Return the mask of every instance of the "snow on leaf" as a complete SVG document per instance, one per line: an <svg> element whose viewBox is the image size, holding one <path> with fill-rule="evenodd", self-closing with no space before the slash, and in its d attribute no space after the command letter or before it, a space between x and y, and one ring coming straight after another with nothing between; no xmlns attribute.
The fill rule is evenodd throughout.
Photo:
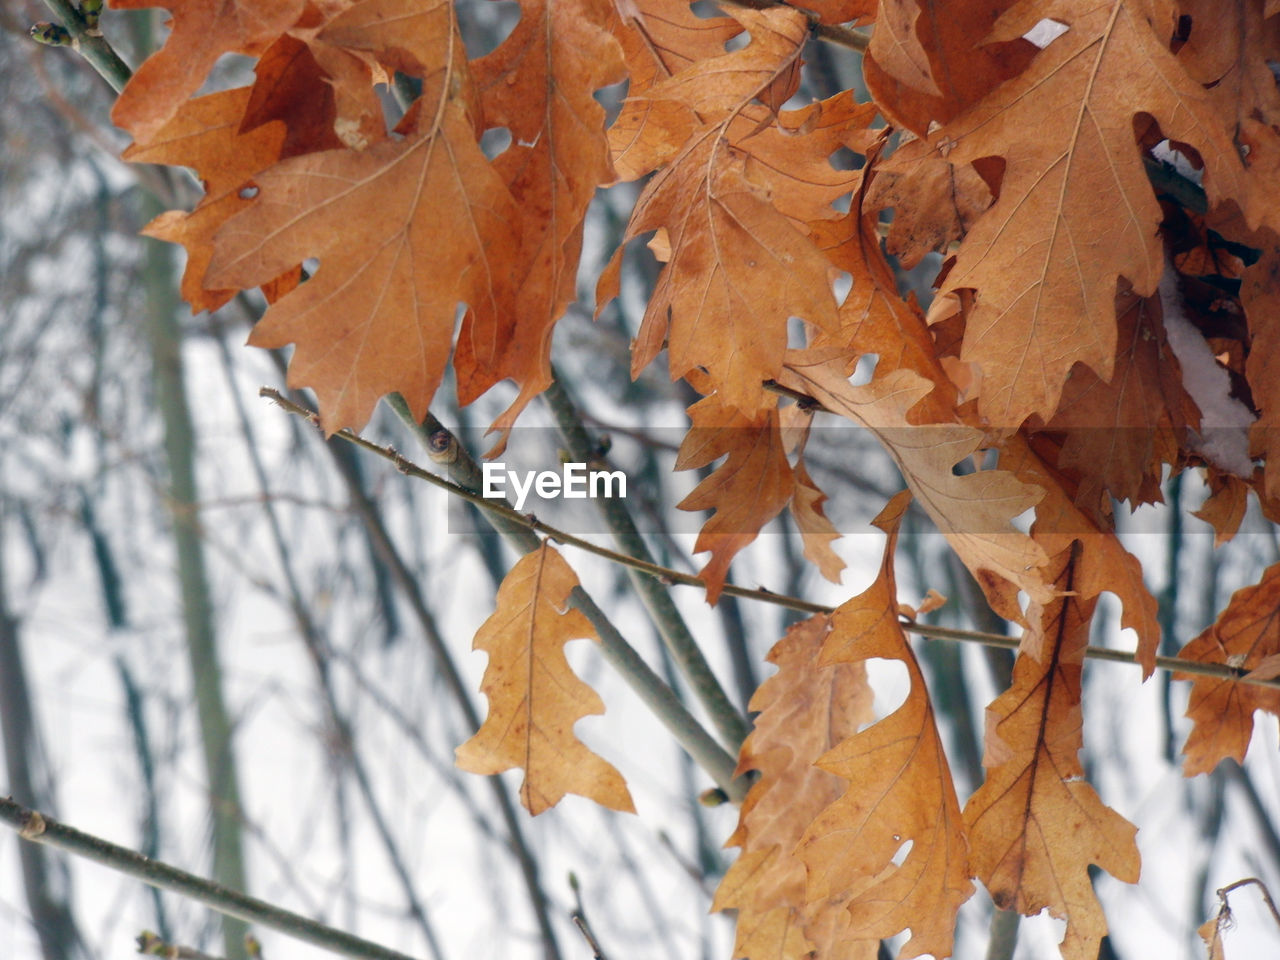
<svg viewBox="0 0 1280 960"><path fill-rule="evenodd" d="M566 793L576 793L614 810L634 812L633 801L619 772L576 738L573 727L580 718L605 712L598 694L574 675L563 653L566 642L580 638L596 639L594 630L579 610L565 610L571 591L579 585L576 575L556 551L545 542L538 550L526 554L510 571L499 588L496 611L478 630L473 647L490 655L481 688L489 702L489 712L479 731L455 751L459 768L478 774L495 774L518 766L526 772L520 791L521 802L534 816L558 803Z"/></svg>
<svg viewBox="0 0 1280 960"><path fill-rule="evenodd" d="M848 938L875 941L911 928L912 934L899 955L904 960L927 953L939 958L952 955L956 911L972 893L964 825L922 674L899 623L893 563L898 530L911 496L904 491L892 499L874 522L889 535L880 572L872 586L837 609L819 661L825 665L860 664L871 658L897 659L906 664L911 686L904 704L890 715L849 736L817 760L818 767L849 782L843 795L809 824L797 853L807 867L807 899L818 902L839 897L851 915ZM894 866L895 857L907 842L912 845L900 865Z"/></svg>
<svg viewBox="0 0 1280 960"><path fill-rule="evenodd" d="M1211 771L1223 759L1243 760L1252 734L1255 710L1263 710L1280 717L1280 691L1255 684L1244 684L1233 678L1206 677L1178 674L1179 678L1193 681L1186 714L1195 724L1182 751L1185 756L1184 773L1188 776ZM1199 662L1226 664L1248 672L1280 652L1280 563L1267 569L1258 583L1235 592L1214 623L1181 649L1179 657Z"/></svg>
<svg viewBox="0 0 1280 960"><path fill-rule="evenodd" d="M1031 631L1040 637L1026 646L1039 650L1040 657L1021 655L1015 665L1012 686L987 708L987 779L966 804L964 815L969 829L972 865L998 907L1032 915L1044 909L1068 923L1061 949L1064 960L1095 960L1106 924L1087 869L1094 863L1123 881L1137 883L1139 866L1135 827L1104 804L1086 781L1077 755L1082 748L1080 686L1083 656L1096 599L1067 595L1045 604L1033 603L1027 612ZM1051 558L1050 567L1056 586L1065 593L1075 591L1079 549L1073 546Z"/></svg>

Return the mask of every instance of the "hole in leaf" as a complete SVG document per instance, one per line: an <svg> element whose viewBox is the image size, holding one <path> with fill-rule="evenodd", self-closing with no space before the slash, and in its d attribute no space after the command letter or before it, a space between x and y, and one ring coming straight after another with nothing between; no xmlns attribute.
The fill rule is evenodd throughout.
<svg viewBox="0 0 1280 960"><path fill-rule="evenodd" d="M869 384L873 377L879 358L878 354L871 353L860 356L849 382L854 386L863 386Z"/></svg>
<svg viewBox="0 0 1280 960"><path fill-rule="evenodd" d="M900 867L904 863L912 848L914 842L912 839L908 839L901 845L892 858L892 863L896 866ZM894 837L895 841L901 839L899 835L895 834Z"/></svg>
<svg viewBox="0 0 1280 960"><path fill-rule="evenodd" d="M833 169L841 171L854 171L862 169L865 165L866 159L864 155L856 152L849 148L842 146L829 156L828 161Z"/></svg>
<svg viewBox="0 0 1280 960"><path fill-rule="evenodd" d="M874 710L876 721L883 719L896 711L904 704L910 689L910 680L906 665L899 659L871 658L865 661L869 684L875 693ZM861 726L860 730L870 727L871 723Z"/></svg>
<svg viewBox="0 0 1280 960"><path fill-rule="evenodd" d="M1025 39L1042 49L1046 48L1049 44L1068 31L1068 26L1055 20L1047 19L1042 19L1023 35Z"/></svg>
<svg viewBox="0 0 1280 960"><path fill-rule="evenodd" d="M481 137L480 146L485 156L491 160L508 149L512 142L512 137L508 127L496 127L485 130Z"/></svg>
<svg viewBox="0 0 1280 960"><path fill-rule="evenodd" d="M250 200L256 198L260 192L258 186L250 184L241 188L238 193L239 198L245 200Z"/></svg>

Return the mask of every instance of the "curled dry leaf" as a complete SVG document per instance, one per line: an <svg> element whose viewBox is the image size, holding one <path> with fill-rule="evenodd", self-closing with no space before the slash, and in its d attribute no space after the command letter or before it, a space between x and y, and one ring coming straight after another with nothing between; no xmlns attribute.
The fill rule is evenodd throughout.
<svg viewBox="0 0 1280 960"><path fill-rule="evenodd" d="M556 550L544 542L540 548L524 556L510 571L498 591L497 609L476 634L474 647L490 655L481 688L489 702L488 714L479 731L455 751L459 768L478 774L496 774L517 766L526 772L520 791L521 802L534 816L558 803L566 793L576 793L614 810L634 812L634 805L620 773L576 738L573 727L580 718L605 712L598 694L574 675L564 655L564 644L573 639L597 637L582 612L566 608L570 594L578 585L577 577Z"/></svg>

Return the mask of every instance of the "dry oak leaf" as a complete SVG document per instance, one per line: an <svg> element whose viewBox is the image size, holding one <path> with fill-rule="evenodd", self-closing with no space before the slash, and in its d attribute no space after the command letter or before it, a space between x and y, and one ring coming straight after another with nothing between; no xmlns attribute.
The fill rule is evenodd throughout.
<svg viewBox="0 0 1280 960"><path fill-rule="evenodd" d="M620 181L636 180L675 157L698 121L694 111L676 100L647 100L642 94L691 65L724 54L724 43L743 32L742 24L729 17L699 18L683 3L669 3L664 0L620 0L613 30L621 45L629 74L628 97L608 133L614 164Z"/></svg>
<svg viewBox="0 0 1280 960"><path fill-rule="evenodd" d="M1110 511L1111 499L1128 500L1132 506L1163 500L1160 488L1163 465L1178 462L1180 442L1189 427L1199 424L1200 412L1182 385L1181 369L1166 340L1157 297L1138 297L1123 283L1115 298L1118 332L1115 364L1109 382L1085 367L1078 367L1064 386L1058 410L1045 429L1066 432L1057 466L1080 477L1074 500L1087 515L1097 518Z"/></svg>
<svg viewBox="0 0 1280 960"><path fill-rule="evenodd" d="M424 416L448 361L457 302L471 306L461 336L493 341L510 309L514 244L509 225L519 219L515 203L479 147L463 106L450 98L442 102L430 125L406 131L405 140L380 142L363 151L333 150L286 160L254 178L260 194L249 209L230 220L217 234L213 261L204 283L212 287L251 287L308 258L318 257L321 265L308 281L269 309L251 335L250 344L267 347L298 344L289 369L290 386L310 386L318 393L323 427L331 433L344 427L363 428L381 395L400 391L417 417Z"/></svg>
<svg viewBox="0 0 1280 960"><path fill-rule="evenodd" d="M788 28L806 22L800 13L780 8L768 11L735 11L734 15L770 40L756 39L742 50L711 61L730 60L738 66L719 75L709 95L708 111L720 119L715 123L700 122L671 163L652 178L637 203L621 245L601 277L597 301L602 305L616 293L624 244L641 234L665 228L671 253L654 290L633 350L632 373L634 377L668 345L671 377L677 379L702 366L725 404L750 414L772 404L760 384L776 375L786 346L788 317L797 316L833 331L837 328L832 266L802 231L771 202L769 183L751 163L751 134L761 132L762 107L750 111L751 99L771 78L784 74L808 33ZM698 111L698 85L682 85L681 75L704 68L696 63L660 85L672 97ZM751 53L747 68L734 57Z"/></svg>
<svg viewBox="0 0 1280 960"><path fill-rule="evenodd" d="M304 7L304 0L111 0L110 7L117 9L138 9L161 6L172 13L171 31L163 47L148 58L133 75L110 112L115 125L128 131L138 143L148 143L186 100L200 89L215 62L225 53L258 55L297 20Z"/></svg>
<svg viewBox="0 0 1280 960"><path fill-rule="evenodd" d="M1040 658L1024 655L1016 661L1012 685L987 710L986 780L965 805L973 867L998 907L1030 915L1045 910L1068 923L1060 951L1065 960L1095 960L1107 926L1087 869L1094 863L1125 882L1137 883L1140 865L1135 827L1104 804L1084 778L1078 755L1083 745L1080 699L1082 663L1096 597L1062 596L1045 605L1033 602L1028 609L1030 631L1041 636L1027 645L1041 651ZM1062 592L1075 591L1079 551L1074 545L1051 558L1050 569Z"/></svg>
<svg viewBox="0 0 1280 960"><path fill-rule="evenodd" d="M988 94L996 85L1022 71L1038 51L1035 45L1019 37L996 43L983 43L1000 14L1012 6L1012 0L953 0L904 4L899 0L897 18L916 17L912 35L922 46L927 62L921 66L934 85L932 94L911 80L916 68L906 66L901 79L892 75L874 52L864 60L864 77L874 100L894 126L907 128L923 138L935 124L944 124Z"/></svg>
<svg viewBox="0 0 1280 960"><path fill-rule="evenodd" d="M737 829L726 844L741 847L741 853L721 880L711 909L737 911L734 957L800 959L816 947L808 935L817 931L805 908L805 867L793 852L809 822L842 794L843 781L813 764L822 755L874 718L873 693L867 682L864 662L819 667L818 657L831 626L827 617L817 616L792 626L766 657L779 671L763 682L752 697L749 708L757 713L753 731L743 744L737 772L760 771L743 804ZM819 955L829 958L833 944L820 944Z"/></svg>
<svg viewBox="0 0 1280 960"><path fill-rule="evenodd" d="M675 74L644 91L643 96L650 100L676 100L697 113L701 122L715 124L738 112L753 98L761 96L777 82L791 77L809 33L809 20L799 11L783 5L761 9L731 8L725 11L747 30L751 39L744 48L691 63Z"/></svg>
<svg viewBox="0 0 1280 960"><path fill-rule="evenodd" d="M1280 690L1254 684L1244 684L1233 678L1203 677L1179 674L1177 678L1194 680L1186 714L1195 724L1183 748L1185 776L1210 772L1225 757L1243 761L1253 730L1255 710L1263 710L1280 717ZM1214 623L1180 650L1179 657L1201 662L1224 664L1249 672L1280 652L1280 564L1269 566L1258 583L1235 592Z"/></svg>
<svg viewBox="0 0 1280 960"><path fill-rule="evenodd" d="M812 332L808 345L819 353L833 347L847 351L846 373L851 373L859 355L876 354L876 376L906 368L936 385L909 413L911 423L947 422L953 419L957 400L955 389L938 358L938 347L914 299L900 297L893 268L888 263L879 238L877 213L867 211L866 193L874 184L867 172L873 170L882 142L877 140L867 148L869 166L858 173L849 213L834 221L810 222L810 233L833 265L851 275L851 289L839 309L840 330L834 336L822 330Z"/></svg>
<svg viewBox="0 0 1280 960"><path fill-rule="evenodd" d="M1246 373L1252 394L1254 406L1260 414L1250 431L1250 457L1265 459L1261 496L1270 500L1280 499L1280 244L1273 241L1267 244L1259 261L1245 271L1240 294L1248 318L1251 347L1246 363Z"/></svg>
<svg viewBox="0 0 1280 960"><path fill-rule="evenodd" d="M712 557L698 574L706 586L708 603L716 604L734 556L755 539L762 527L779 514L791 498L794 487L791 467L787 461L776 408L761 410L750 416L725 405L717 394L704 398L689 408L691 425L681 445L674 469L681 470L705 467L724 456L725 460L677 505L681 510L715 510L704 524L695 543L694 552L711 551Z"/></svg>
<svg viewBox="0 0 1280 960"><path fill-rule="evenodd" d="M842 536L826 516L823 505L828 498L817 485L807 470L804 460L804 450L813 420L813 412L802 408L798 403L778 409L779 425L786 451L796 459L793 469L794 489L790 507L791 513L802 538L804 556L816 567L824 578L835 584L841 583L841 573L846 565L832 547L832 542Z"/></svg>
<svg viewBox="0 0 1280 960"><path fill-rule="evenodd" d="M816 766L849 782L843 795L809 824L797 852L807 867L807 899L820 902L836 897L846 904L852 921L846 937L875 941L911 928L912 935L898 956L904 960L928 953L939 959L952 955L956 913L973 892L964 824L923 676L899 622L893 563L899 528L911 496L905 491L892 498L874 522L888 535L880 573L870 588L835 610L819 663L829 666L858 664L874 657L903 661L911 684L904 704L888 716L851 735L820 758ZM895 868L894 858L908 843L911 849Z"/></svg>
<svg viewBox="0 0 1280 960"><path fill-rule="evenodd" d="M921 0L882 0L878 5L875 26L867 52L867 59L872 61L889 77L913 90L932 95L941 95L941 91L934 79L930 59L916 30L917 20L921 13Z"/></svg>
<svg viewBox="0 0 1280 960"><path fill-rule="evenodd" d="M951 244L962 239L992 202L991 190L972 165L953 164L940 156L926 141L912 140L901 145L887 161L878 164L865 202L870 210L894 208L894 215L886 245L887 252L897 257L906 269L914 268L929 252L945 252Z"/></svg>
<svg viewBox="0 0 1280 960"><path fill-rule="evenodd" d="M608 29L615 15L606 0L523 0L521 20L497 50L471 65L487 126L508 128L513 143L493 161L519 206L520 220L511 226L521 235L520 280L515 303L514 328L505 348L492 362L477 354L468 340L461 341L454 359L460 401L466 404L500 380L510 377L519 384L519 395L493 425L505 435L526 405L552 382L550 352L553 327L576 296L576 284L586 211L598 187L614 180L603 109L594 96L595 92L626 77L621 48Z"/></svg>
<svg viewBox="0 0 1280 960"><path fill-rule="evenodd" d="M1127 551L1111 527L1104 527L1076 506L1067 483L1027 440L1025 434L1020 433L1007 439L1000 452L1000 465L1023 482L1041 488L1045 494L1035 508L1036 517L1031 529L1032 538L1051 556L1059 554L1077 544L1078 554L1073 570L1073 590L1079 598L1092 600L1105 591L1114 594L1122 603L1122 627L1134 630L1137 636L1136 656L1143 669L1143 680L1153 674L1161 633L1157 601L1145 584L1142 567L1138 559ZM1040 646L1046 636L1042 631L1030 630L1024 634L1020 649L1036 659L1044 657Z"/></svg>
<svg viewBox="0 0 1280 960"><path fill-rule="evenodd" d="M257 173L278 160L286 138L285 125L275 122L261 125L246 133L238 132L252 91L246 87L216 93L187 101L182 110L165 123L149 142L135 144L125 151L122 158L131 162L165 164L193 168L201 178L206 193L192 212L167 211L148 223L143 234L185 246L188 259L181 282L181 294L194 311L217 309L233 297L235 289L206 289L201 285L212 255L212 243L215 232L232 216L248 207L252 201L241 196L241 188Z"/></svg>
<svg viewBox="0 0 1280 960"><path fill-rule="evenodd" d="M582 612L567 608L570 594L579 584L576 575L555 549L544 541L540 548L525 555L509 572L498 590L496 612L478 629L473 647L490 655L481 688L490 705L481 730L455 750L458 768L490 776L518 766L526 772L519 798L533 816L557 804L566 793L575 793L616 811L634 812L634 804L620 772L577 739L572 728L584 716L605 713L600 696L574 675L563 653L567 641L597 636Z"/></svg>
<svg viewBox="0 0 1280 960"><path fill-rule="evenodd" d="M982 366L980 413L999 429L1014 429L1033 413L1051 419L1072 364L1085 363L1105 381L1112 377L1116 340L1114 297L1118 277L1126 277L1140 296L1154 293L1165 264L1157 229L1162 217L1135 141L1134 118L1142 112L1154 116L1164 136L1193 145L1206 163L1205 187L1212 203L1239 191L1240 159L1210 98L1166 49L1172 9L1161 0L1118 0L1090 5L1060 0L1045 3L1023 0L1002 17L989 40L1018 38L1045 17L1060 21L1070 28L1046 47L1025 71L929 137L944 155L958 164L998 154L1007 161L998 199L966 237L941 292L976 289L975 305L968 317L960 360Z"/></svg>
<svg viewBox="0 0 1280 960"><path fill-rule="evenodd" d="M899 369L858 388L849 383L839 363L809 359L799 352L788 359L779 383L814 398L829 411L871 430L896 463L910 490L984 589L993 609L1008 620L1023 622L1016 594L1022 589L1039 602L1047 602L1053 593L1040 570L1047 558L1043 549L1011 524L1013 519L1042 499L1044 490L1021 482L1006 470L983 470L957 477L951 469L985 444L983 431L954 422L916 426L909 421L908 412L933 389L933 384L910 370Z"/></svg>
<svg viewBox="0 0 1280 960"><path fill-rule="evenodd" d="M1208 470L1210 495L1192 515L1212 526L1214 530L1214 547L1219 547L1233 538L1238 531L1247 511L1249 485L1234 474L1227 473L1211 466Z"/></svg>

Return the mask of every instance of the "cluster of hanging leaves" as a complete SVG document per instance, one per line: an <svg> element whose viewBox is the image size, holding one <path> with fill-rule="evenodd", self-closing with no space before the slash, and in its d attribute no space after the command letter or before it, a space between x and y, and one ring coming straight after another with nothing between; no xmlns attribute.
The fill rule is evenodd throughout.
<svg viewBox="0 0 1280 960"><path fill-rule="evenodd" d="M740 766L758 772L731 842L741 851L715 902L738 913L737 957L872 957L879 939L910 929L902 957L951 954L955 911L981 880L999 906L1066 919L1065 958L1093 960L1106 927L1088 876L1091 865L1136 882L1135 830L1081 778L1081 667L1091 618L1102 590L1118 595L1147 675L1154 668L1158 618L1139 565L1114 535L1113 507L1159 502L1164 471L1204 470L1213 494L1198 515L1229 540L1251 495L1270 520L1280 520L1280 318L1280 21L1275 0L969 0L808 0L802 5L724 0L717 15L696 14L684 0L522 0L519 23L493 52L471 59L451 0L114 0L119 8L162 5L172 12L172 34L125 88L113 117L134 139L128 159L194 168L206 189L194 211L164 213L147 230L188 250L183 292L194 308L215 309L240 290L261 286L271 304L250 342L296 347L288 378L317 392L325 428L363 427L381 395L397 390L423 416L450 364L463 404L510 379L519 393L493 426L503 433L550 380L550 336L575 293L586 211L600 186L644 180L621 245L598 280L600 309L618 294L627 243L642 236L662 266L633 347L633 374L660 356L699 393L679 467L717 466L683 506L714 511L697 543L709 600L718 597L732 559L781 510L791 510L815 568L838 583L841 567L819 489L804 467L804 439L815 417L849 421L874 433L998 613L1024 630L1012 685L989 706L984 785L960 807L922 676L901 629L891 561L905 497L890 502L878 521L889 537L879 578L832 615L795 626L769 655L778 668L751 703L760 713ZM633 806L618 771L575 739L574 722L603 708L564 660L563 644L593 631L566 603L577 578L547 545L515 566L476 642L489 654L487 724L458 754L467 770L525 769L522 799L534 814L573 791L623 811ZM1280 568L1272 568L1182 653L1270 677L1280 673ZM1186 773L1244 756L1256 709L1280 713L1274 690L1203 677L1192 686ZM848 92L794 107L809 44L856 28L870 39L859 59L870 102ZM872 656L904 661L911 691L899 710L874 723L864 664ZM899 295L889 257L910 268L933 253L941 263L929 312ZM213 63L227 52L257 58L252 85L197 97ZM610 123L595 94L625 79L626 98ZM390 122L384 86L398 81L414 99ZM490 157L480 138L500 127L511 145ZM852 385L855 364L878 357L870 383ZM831 161L842 150L862 156L858 171ZM805 343L789 341L788 319L804 320ZM1012 521L1032 508L1029 533Z"/></svg>

